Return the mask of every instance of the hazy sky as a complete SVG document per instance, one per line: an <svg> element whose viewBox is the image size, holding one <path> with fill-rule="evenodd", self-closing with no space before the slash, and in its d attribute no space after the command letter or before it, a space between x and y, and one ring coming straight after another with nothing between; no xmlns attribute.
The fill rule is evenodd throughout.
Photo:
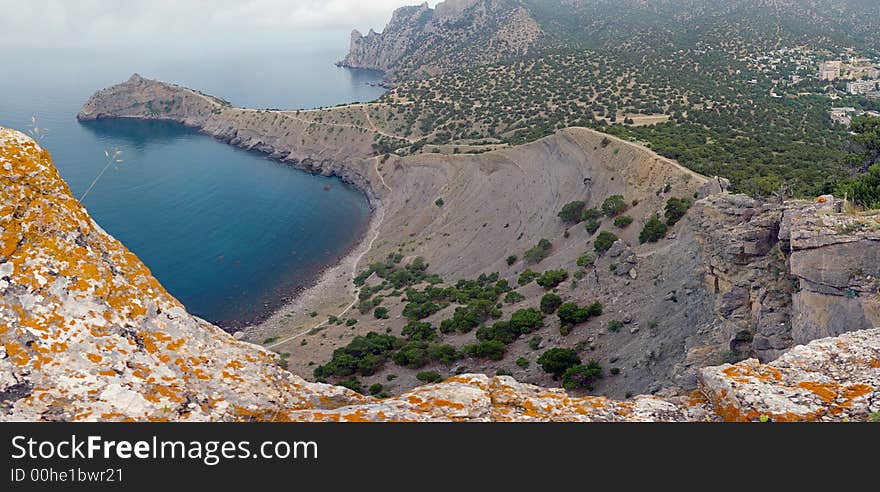
<svg viewBox="0 0 880 492"><path fill-rule="evenodd" d="M191 42L214 42L253 41L257 39L292 39L298 32L333 29L349 30L356 28L364 32L371 28L381 31L396 7L422 3L418 0L0 0L0 44L7 46L52 47L63 45L68 47L113 44L117 45L166 44ZM437 0L428 2L433 6Z"/></svg>

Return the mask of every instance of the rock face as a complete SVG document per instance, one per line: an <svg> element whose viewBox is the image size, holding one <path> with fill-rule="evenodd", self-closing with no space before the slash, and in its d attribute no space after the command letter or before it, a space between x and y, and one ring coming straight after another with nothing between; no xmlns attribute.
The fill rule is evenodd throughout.
<svg viewBox="0 0 880 492"><path fill-rule="evenodd" d="M713 419L738 420L865 420L880 408L880 330L866 330L799 346L767 366L754 361L699 370L700 390L689 397L642 396L623 402L600 397L571 397L563 391L519 383L511 378L464 374L384 400L365 397L343 388L307 382L279 367L275 355L253 345L237 341L218 328L188 314L183 306L166 292L134 255L100 228L73 197L52 164L47 152L21 133L0 128L0 420L155 420L426 421L430 420L487 421L680 421Z"/></svg>
<svg viewBox="0 0 880 492"><path fill-rule="evenodd" d="M790 272L799 285L793 297L794 313L791 325L791 335L795 343L805 343L814 339L838 335L845 332L880 326L880 213L845 214L837 213L842 204L824 196L825 203L788 208L779 237L790 251Z"/></svg>
<svg viewBox="0 0 880 492"><path fill-rule="evenodd" d="M427 4L398 8L381 34L372 30L365 36L356 30L352 34L349 54L339 64L346 67L371 69L384 71L391 82L428 76L444 71L469 65L495 62L507 56L525 54L537 43L542 34L541 28L526 9L511 0L448 0L431 9Z"/></svg>

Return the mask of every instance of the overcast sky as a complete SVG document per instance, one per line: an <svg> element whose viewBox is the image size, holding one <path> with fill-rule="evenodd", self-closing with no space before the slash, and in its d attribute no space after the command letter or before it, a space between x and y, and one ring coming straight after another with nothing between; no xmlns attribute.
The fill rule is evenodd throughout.
<svg viewBox="0 0 880 492"><path fill-rule="evenodd" d="M228 42L232 40L275 39L293 39L298 32L333 29L348 30L356 28L364 32L371 28L381 32L396 7L420 3L420 0L0 0L0 42L4 46L27 46L36 47L105 45L109 43L124 45L146 43L178 43L193 40L203 42ZM428 1L433 6L437 1Z"/></svg>

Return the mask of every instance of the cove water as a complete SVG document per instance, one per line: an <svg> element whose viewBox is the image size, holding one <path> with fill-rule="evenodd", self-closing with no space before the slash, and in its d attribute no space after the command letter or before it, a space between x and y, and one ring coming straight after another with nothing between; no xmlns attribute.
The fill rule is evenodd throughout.
<svg viewBox="0 0 880 492"><path fill-rule="evenodd" d="M77 123L75 113L96 90L124 81L133 73L182 85L227 99L238 107L300 109L376 99L383 90L373 85L381 74L337 68L332 64L346 53L348 33L331 31L312 34L312 38L241 53L206 50L175 55L164 50L118 53L110 49L97 53L79 50L0 50L0 126L28 131L33 115L47 132L39 143L51 152L55 164L77 198L83 194L107 162L103 151L121 150L122 163L111 167L82 202L97 222L141 258L161 283L196 315L230 329L258 321L315 279L321 270L333 264L356 244L367 228L370 211L364 194L337 179L311 175L271 160L259 154L237 149L174 123L119 120Z"/></svg>

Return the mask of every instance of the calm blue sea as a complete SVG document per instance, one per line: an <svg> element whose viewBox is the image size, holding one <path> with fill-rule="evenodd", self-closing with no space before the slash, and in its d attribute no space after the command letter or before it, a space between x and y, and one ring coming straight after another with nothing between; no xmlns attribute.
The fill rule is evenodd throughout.
<svg viewBox="0 0 880 492"><path fill-rule="evenodd" d="M124 162L108 171L83 202L98 223L137 254L169 291L181 300L192 313L231 329L262 317L315 278L317 273L346 253L365 231L369 218L369 207L363 194L337 179L310 175L270 160L261 155L236 149L173 123L129 121L106 121L80 124L74 115L95 90L127 79L132 73L177 83L223 97L239 107L307 108L376 99L383 91L367 84L381 79L379 74L338 68L332 65L347 51L347 32L321 32L305 38L236 54L209 49L177 56L165 50L117 53L108 48L97 52L78 50L0 50L0 126L28 130L32 115L48 133L40 143L52 153L56 165L76 196L80 196L105 165L104 150L119 149Z"/></svg>

